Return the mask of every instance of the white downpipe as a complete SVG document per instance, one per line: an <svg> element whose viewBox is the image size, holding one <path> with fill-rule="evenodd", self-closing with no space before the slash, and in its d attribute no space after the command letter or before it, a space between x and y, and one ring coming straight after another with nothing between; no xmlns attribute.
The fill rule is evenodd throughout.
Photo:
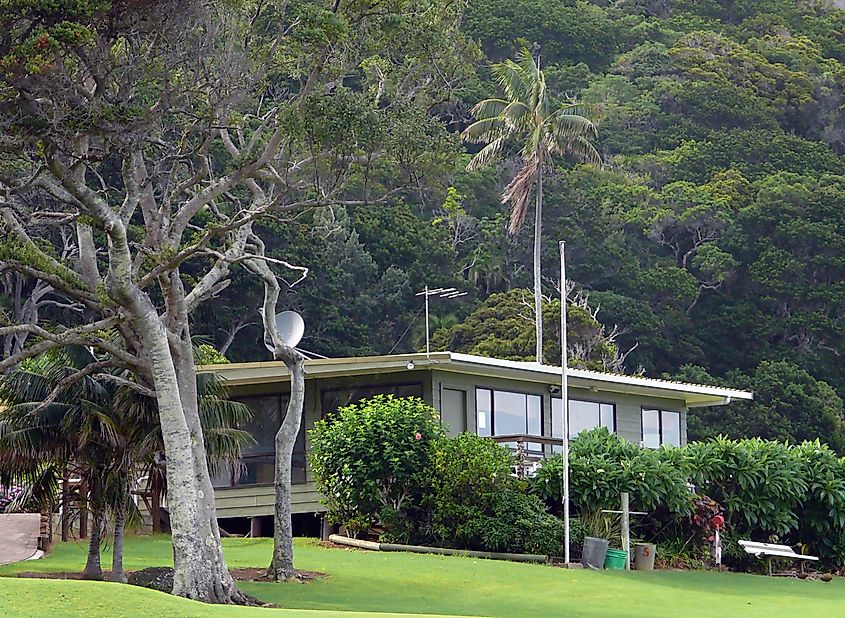
<svg viewBox="0 0 845 618"><path fill-rule="evenodd" d="M566 566L570 566L570 524L569 505L570 501L569 492L569 442L568 438L569 430L568 407L568 370L567 347L566 273L565 268L565 241L560 241L559 245L560 253L561 317L561 382L562 440L563 480L562 505L565 531L564 538L564 557Z"/></svg>

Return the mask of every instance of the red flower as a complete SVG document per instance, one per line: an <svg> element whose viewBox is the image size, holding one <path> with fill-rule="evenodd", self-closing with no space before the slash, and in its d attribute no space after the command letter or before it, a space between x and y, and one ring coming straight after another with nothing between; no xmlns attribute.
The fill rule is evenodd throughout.
<svg viewBox="0 0 845 618"><path fill-rule="evenodd" d="M420 440L422 439L422 434L418 432L415 435L415 439L419 441Z"/></svg>

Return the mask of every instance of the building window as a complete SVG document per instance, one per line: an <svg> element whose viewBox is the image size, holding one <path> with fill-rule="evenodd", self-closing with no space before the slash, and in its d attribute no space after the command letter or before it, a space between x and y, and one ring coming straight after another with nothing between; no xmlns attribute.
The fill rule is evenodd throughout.
<svg viewBox="0 0 845 618"><path fill-rule="evenodd" d="M616 431L615 414L615 405L611 403L569 399L569 438L572 439L582 432L599 427L605 427L612 433ZM562 400L558 398L552 398L552 437L561 439L563 430L561 404ZM559 451L561 447L557 446L554 450Z"/></svg>
<svg viewBox="0 0 845 618"><path fill-rule="evenodd" d="M675 446L681 446L681 416L680 412L643 408L642 413L642 445L648 448L657 448L662 445Z"/></svg>
<svg viewBox="0 0 845 618"><path fill-rule="evenodd" d="M391 394L396 397L423 397L422 383L407 384L374 386L355 386L339 389L326 389L321 392L321 404L322 414L324 418L333 414L340 408L357 403L362 400L381 394Z"/></svg>
<svg viewBox="0 0 845 618"><path fill-rule="evenodd" d="M250 408L253 414L252 419L239 429L247 431L255 438L255 444L242 448L242 457L239 463L234 465L223 464L218 466L212 482L216 488L247 485L265 485L274 483L275 467L275 436L287 411L289 396L284 394L268 396L246 397L237 399ZM306 482L305 429L303 421L294 446L292 458L291 480L294 485Z"/></svg>
<svg viewBox="0 0 845 618"><path fill-rule="evenodd" d="M480 388L476 388L476 410L477 432L479 436L527 435L542 436L542 398L538 395ZM542 445L531 443L527 445L529 450L542 451Z"/></svg>

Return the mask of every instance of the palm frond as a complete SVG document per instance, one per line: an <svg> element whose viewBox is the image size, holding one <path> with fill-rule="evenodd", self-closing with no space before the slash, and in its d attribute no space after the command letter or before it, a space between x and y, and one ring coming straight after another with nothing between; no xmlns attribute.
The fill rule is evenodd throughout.
<svg viewBox="0 0 845 618"><path fill-rule="evenodd" d="M505 137L499 137L489 143L477 153L473 157L467 165L467 171L474 171L489 164L501 156L506 143Z"/></svg>
<svg viewBox="0 0 845 618"><path fill-rule="evenodd" d="M508 99L512 101L520 101L528 105L536 94L534 84L537 71L537 66L532 54L524 48L518 52L516 61L509 59L501 63L494 65L492 69L494 76Z"/></svg>
<svg viewBox="0 0 845 618"><path fill-rule="evenodd" d="M517 233L524 222L527 213L529 200L539 164L539 160L535 157L526 161L514 178L505 188L502 195L502 203L511 202L511 214L508 229L508 233L512 235Z"/></svg>
<svg viewBox="0 0 845 618"><path fill-rule="evenodd" d="M507 127L500 116L482 119L474 122L465 129L462 134L462 139L467 142L472 143L480 143L489 142L499 137L506 136L507 132Z"/></svg>
<svg viewBox="0 0 845 618"><path fill-rule="evenodd" d="M597 129L594 123L588 118L579 114L573 113L571 109L565 108L557 111L547 118L545 125L548 131L556 136L562 137L568 135L581 135L595 137L597 134Z"/></svg>
<svg viewBox="0 0 845 618"><path fill-rule="evenodd" d="M511 134L520 131L530 130L535 124L535 115L529 106L519 101L513 101L501 111L500 118Z"/></svg>
<svg viewBox="0 0 845 618"><path fill-rule="evenodd" d="M511 102L507 100L498 98L491 98L489 99L485 99L476 104L470 111L473 117L477 119L483 119L492 118L500 115L502 110Z"/></svg>
<svg viewBox="0 0 845 618"><path fill-rule="evenodd" d="M591 141L581 135L569 137L563 150L580 161L602 168L604 162L602 157Z"/></svg>

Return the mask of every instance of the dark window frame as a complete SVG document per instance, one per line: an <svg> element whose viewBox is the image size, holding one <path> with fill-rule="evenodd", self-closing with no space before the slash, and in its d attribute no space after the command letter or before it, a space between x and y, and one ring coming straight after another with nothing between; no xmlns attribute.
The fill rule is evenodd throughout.
<svg viewBox="0 0 845 618"><path fill-rule="evenodd" d="M279 393L255 394L232 397L232 400L247 405L250 400L275 399L277 406L276 412L279 423L282 423L287 412L283 402L290 399L290 392L277 392ZM238 474L237 465L227 464L229 475L229 483L225 485L216 485L214 489L227 489L243 487L262 487L273 486L273 482L257 483L245 483L241 481L243 474ZM248 453L242 453L240 459L240 465L245 465L248 460L254 460L269 457L273 457L275 466L275 449ZM307 457L307 449L295 449L292 454L292 463L297 456ZM303 469L303 481L292 480L292 484L302 484L307 482L307 461ZM303 417L297 442L300 436L305 436L304 416L306 411L303 407Z"/></svg>
<svg viewBox="0 0 845 618"><path fill-rule="evenodd" d="M392 384L359 384L342 387L324 388L319 390L320 418L325 419L328 413L334 412L337 410L325 410L325 399L326 394L358 389L363 390L372 390L382 388L411 387L419 387L420 391L419 397L424 400L425 398L425 390L423 382L403 382ZM376 395L381 394L392 394L390 393L376 393ZM345 405L355 405L350 403ZM361 399L367 398L363 396Z"/></svg>
<svg viewBox="0 0 845 618"><path fill-rule="evenodd" d="M663 414L664 412L678 415L678 427L679 447L683 442L683 434L682 430L683 422L683 413L679 410L664 408L641 406L640 424L641 434L641 443L643 447L650 448L659 448L665 445L663 423ZM657 447L646 447L644 437L644 422L643 415L645 411L656 411L658 414L659 439L660 443Z"/></svg>
<svg viewBox="0 0 845 618"><path fill-rule="evenodd" d="M533 396L539 398L540 410L540 432L537 437L545 437L544 418L544 395L534 392L523 390L491 387L482 385L475 385L475 422L476 424L475 433L478 434L478 390L485 390L491 392L490 401L490 438L496 437L495 428L495 391L527 396L525 397ZM525 414L526 426L526 431L525 435L536 435L527 433L528 425L528 405L526 400L526 410ZM539 453L543 450L531 449L530 452L535 453ZM498 434L501 435L509 435L507 434Z"/></svg>
<svg viewBox="0 0 845 618"><path fill-rule="evenodd" d="M616 402L605 400L591 398L575 397L568 397L569 402L575 401L587 403L594 403L600 405L610 405L613 409L613 429L610 433L617 434L618 423L618 419L617 415L618 411ZM550 421L551 425L551 436L554 437L554 400L562 401L562 396L552 396L551 399ZM599 422L601 423L601 408L599 408ZM569 406L567 405L567 414L569 411ZM601 427L601 424L597 427Z"/></svg>

